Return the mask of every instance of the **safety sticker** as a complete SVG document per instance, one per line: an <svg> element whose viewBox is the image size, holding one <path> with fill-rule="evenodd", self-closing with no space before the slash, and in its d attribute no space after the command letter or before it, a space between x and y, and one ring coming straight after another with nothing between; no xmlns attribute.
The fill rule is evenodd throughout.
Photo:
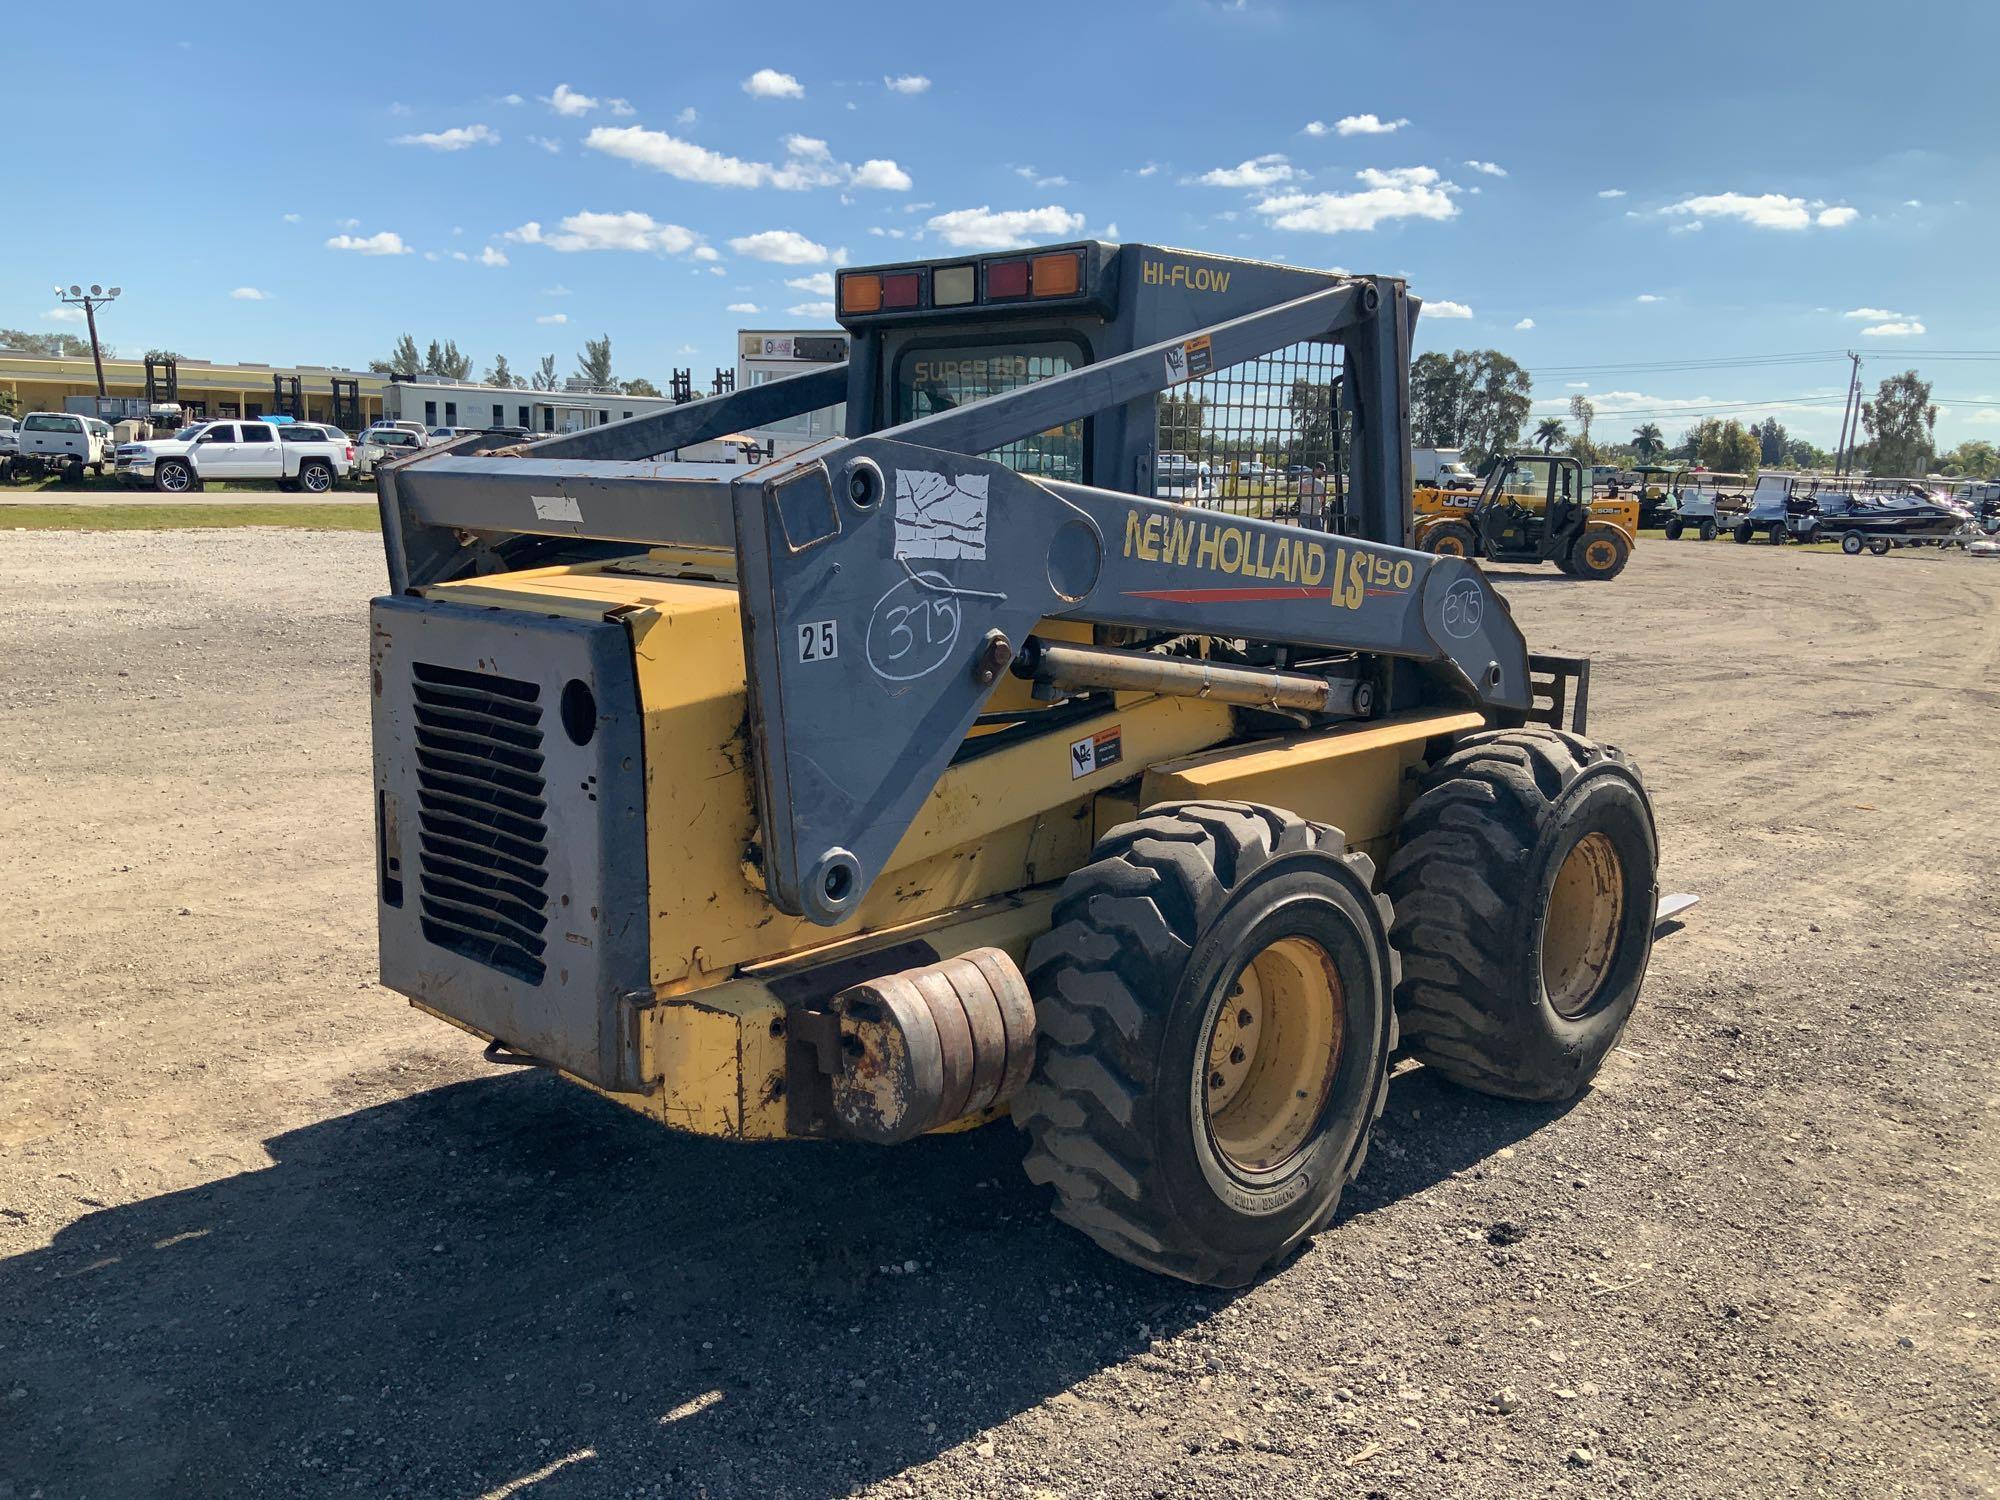
<svg viewBox="0 0 2000 1500"><path fill-rule="evenodd" d="M1122 762L1122 727L1114 725L1091 736L1074 741L1070 746L1070 765L1072 780L1077 779Z"/></svg>
<svg viewBox="0 0 2000 1500"><path fill-rule="evenodd" d="M952 476L947 473L914 469L896 470L895 557L984 560L986 548L989 477L985 474Z"/></svg>
<svg viewBox="0 0 2000 1500"><path fill-rule="evenodd" d="M543 520L557 520L581 523L582 518L578 501L567 495L531 495L531 501L536 517Z"/></svg>
<svg viewBox="0 0 2000 1500"><path fill-rule="evenodd" d="M1204 334L1168 348L1165 353L1166 372L1169 382L1177 384L1210 374L1214 367L1211 337Z"/></svg>

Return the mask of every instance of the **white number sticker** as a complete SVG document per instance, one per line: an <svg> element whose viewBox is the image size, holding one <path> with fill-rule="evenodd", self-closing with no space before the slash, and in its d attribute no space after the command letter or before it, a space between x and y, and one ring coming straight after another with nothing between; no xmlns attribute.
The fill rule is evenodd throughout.
<svg viewBox="0 0 2000 1500"><path fill-rule="evenodd" d="M799 626L799 661L803 663L835 659L838 655L837 622L830 620L806 623Z"/></svg>

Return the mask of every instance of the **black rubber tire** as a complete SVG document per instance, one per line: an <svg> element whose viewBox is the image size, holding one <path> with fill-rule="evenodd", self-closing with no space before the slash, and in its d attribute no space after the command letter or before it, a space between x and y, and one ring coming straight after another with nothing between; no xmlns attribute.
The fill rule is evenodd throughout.
<svg viewBox="0 0 2000 1500"><path fill-rule="evenodd" d="M1868 548L1871 554L1879 556L1886 555L1892 550L1892 544L1888 539L1879 537L1869 539Z"/></svg>
<svg viewBox="0 0 2000 1500"><path fill-rule="evenodd" d="M1733 530L1733 538L1736 543L1746 545L1752 542L1756 532L1748 521L1737 523Z"/></svg>
<svg viewBox="0 0 2000 1500"><path fill-rule="evenodd" d="M1786 527L1781 523L1771 528L1767 539L1771 545L1782 545L1787 539Z"/></svg>
<svg viewBox="0 0 2000 1500"><path fill-rule="evenodd" d="M1630 559L1631 547L1622 533L1611 527L1595 526L1588 528L1578 537L1571 550L1567 571L1582 579L1600 581L1613 579L1623 571ZM1593 564L1589 553L1607 545L1611 553L1610 560Z"/></svg>
<svg viewBox="0 0 2000 1500"><path fill-rule="evenodd" d="M1491 1095L1537 1101L1569 1100L1585 1088L1622 1032L1636 1003L1649 960L1657 898L1657 839L1651 806L1636 767L1616 749L1572 734L1540 726L1471 735L1427 775L1405 815L1384 884L1396 911L1392 935L1405 965L1397 1002L1407 1051L1457 1084ZM1586 835L1603 832L1620 858L1624 898L1609 968L1589 1008L1573 1020L1555 1010L1543 981L1542 942L1550 891L1569 851Z"/></svg>
<svg viewBox="0 0 2000 1500"><path fill-rule="evenodd" d="M1472 528L1463 522L1445 521L1426 530L1421 545L1423 550L1434 555L1444 555L1475 559L1478 555L1477 537ZM1455 544L1454 550L1445 550L1446 546Z"/></svg>
<svg viewBox="0 0 2000 1500"><path fill-rule="evenodd" d="M1056 1191L1055 1214L1122 1259L1161 1274L1215 1287L1247 1284L1331 1219L1345 1185L1358 1173L1386 1098L1389 1058L1396 1045L1393 993L1399 976L1386 899L1372 892L1373 861L1347 849L1341 832L1277 810L1242 802L1162 803L1098 841L1091 861L1064 881L1050 928L1029 950L1028 977L1037 1008L1037 1055L1031 1080L1012 1104L1013 1120L1028 1134L1027 1174ZM1342 978L1343 1044L1324 1110L1290 1160L1253 1180L1223 1163L1209 1139L1195 1091L1202 1088L1213 1021L1250 956L1294 932L1321 942Z"/></svg>
<svg viewBox="0 0 2000 1500"><path fill-rule="evenodd" d="M1803 545L1815 545L1823 540L1821 529L1817 524L1807 525L1800 539Z"/></svg>
<svg viewBox="0 0 2000 1500"><path fill-rule="evenodd" d="M153 484L156 491L164 493L182 494L191 492L196 486L193 471L186 463L176 460L162 460L156 465Z"/></svg>
<svg viewBox="0 0 2000 1500"><path fill-rule="evenodd" d="M1864 540L1860 533L1853 531L1848 531L1842 535L1840 546L1843 553L1850 556L1859 554L1863 551L1865 544Z"/></svg>
<svg viewBox="0 0 2000 1500"><path fill-rule="evenodd" d="M1677 518L1666 521L1664 528L1665 538L1670 541L1677 541L1681 538L1684 528L1684 523Z"/></svg>
<svg viewBox="0 0 2000 1500"><path fill-rule="evenodd" d="M66 462L59 468L57 482L64 485L81 485L85 479L86 467L82 462Z"/></svg>
<svg viewBox="0 0 2000 1500"><path fill-rule="evenodd" d="M1701 522L1699 534L1702 541L1707 542L1715 540L1718 534L1717 523L1712 519L1708 519Z"/></svg>
<svg viewBox="0 0 2000 1500"><path fill-rule="evenodd" d="M316 495L326 494L332 490L335 477L331 466L322 461L312 460L302 466L297 484L305 492Z"/></svg>

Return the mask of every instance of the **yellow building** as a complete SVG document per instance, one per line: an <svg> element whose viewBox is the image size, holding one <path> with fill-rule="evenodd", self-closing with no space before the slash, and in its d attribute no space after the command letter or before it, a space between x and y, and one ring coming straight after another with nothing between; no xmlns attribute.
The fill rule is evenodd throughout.
<svg viewBox="0 0 2000 1500"><path fill-rule="evenodd" d="M253 363L223 364L184 359L177 364L177 399L189 418L257 417L282 410L276 376L288 396L296 379L301 419L359 428L382 415L383 376L334 367ZM19 412L76 410L95 411L88 403L97 396L96 375L89 355L49 357L0 348L0 389L14 394ZM136 404L134 414L143 414L148 395L144 359L104 359L106 396ZM335 411L335 381L353 382L354 409ZM100 414L113 421L126 412L107 410Z"/></svg>

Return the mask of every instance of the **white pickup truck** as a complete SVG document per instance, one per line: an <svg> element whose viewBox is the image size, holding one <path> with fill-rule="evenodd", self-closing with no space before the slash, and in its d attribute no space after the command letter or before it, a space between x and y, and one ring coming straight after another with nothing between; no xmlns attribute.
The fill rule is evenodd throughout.
<svg viewBox="0 0 2000 1500"><path fill-rule="evenodd" d="M187 493L210 481L270 481L281 489L302 489L311 494L325 494L353 468L355 446L345 433L316 424L221 420L189 425L169 438L120 445L115 458L117 474L129 484L147 484L165 494Z"/></svg>
<svg viewBox="0 0 2000 1500"><path fill-rule="evenodd" d="M100 419L69 412L29 412L20 422L9 458L12 471L29 478L52 474L72 482L80 480L86 467L93 468L101 476L112 455L111 427Z"/></svg>

